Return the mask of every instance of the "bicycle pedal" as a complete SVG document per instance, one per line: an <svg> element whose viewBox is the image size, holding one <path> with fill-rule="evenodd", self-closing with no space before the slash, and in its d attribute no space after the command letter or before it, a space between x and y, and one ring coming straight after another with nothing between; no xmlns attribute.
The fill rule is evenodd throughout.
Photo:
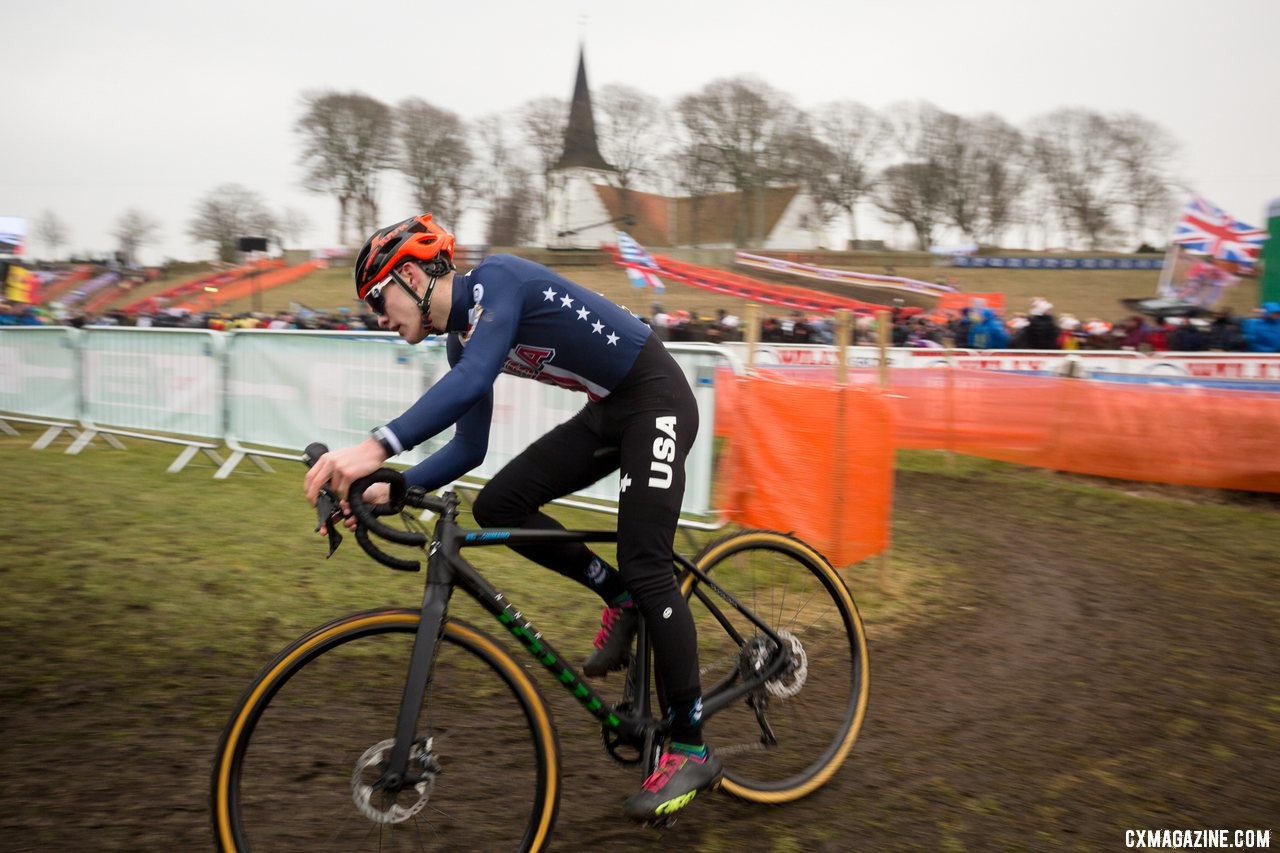
<svg viewBox="0 0 1280 853"><path fill-rule="evenodd" d="M678 815L672 814L657 817L644 822L645 827L659 831L671 828L677 821Z"/></svg>

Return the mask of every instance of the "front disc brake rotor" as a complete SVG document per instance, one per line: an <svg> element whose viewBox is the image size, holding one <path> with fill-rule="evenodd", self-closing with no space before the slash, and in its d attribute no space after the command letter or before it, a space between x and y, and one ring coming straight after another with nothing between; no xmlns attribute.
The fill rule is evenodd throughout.
<svg viewBox="0 0 1280 853"><path fill-rule="evenodd" d="M382 824L391 824L404 822L422 810L427 803L440 767L431 751L432 739L413 744L409 758L410 766L420 770L421 781L392 795L385 793L374 784L381 776L387 757L394 745L392 738L371 746L357 761L351 780L353 800L360 812L372 821ZM416 793L416 800L407 804L395 801L400 798L412 798ZM375 803L375 797L387 801L383 803Z"/></svg>

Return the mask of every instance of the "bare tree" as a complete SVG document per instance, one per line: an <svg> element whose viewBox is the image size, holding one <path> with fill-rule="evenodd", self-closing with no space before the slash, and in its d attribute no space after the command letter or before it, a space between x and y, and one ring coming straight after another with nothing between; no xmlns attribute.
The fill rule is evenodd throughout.
<svg viewBox="0 0 1280 853"><path fill-rule="evenodd" d="M284 252L287 244L297 245L303 236L311 230L312 222L306 214L294 208L286 208L276 221L278 232L280 249Z"/></svg>
<svg viewBox="0 0 1280 853"><path fill-rule="evenodd" d="M160 223L136 209L131 208L117 219L114 234L118 241L119 250L123 257L126 265L132 266L137 264L137 252L142 246L151 244L157 239L160 229Z"/></svg>
<svg viewBox="0 0 1280 853"><path fill-rule="evenodd" d="M787 161L787 170L792 173L808 194L811 204L809 212L802 215L801 225L814 234L820 244L831 222L842 208L831 198L831 191L835 181L835 154L826 144L813 135L802 130L793 138Z"/></svg>
<svg viewBox="0 0 1280 853"><path fill-rule="evenodd" d="M674 187L689 197L691 220L688 224L689 242L696 245L700 242L702 207L701 200L723 186L717 157L713 151L695 142L687 139L678 143L676 148L668 155L667 160ZM673 244L679 242L679 234L671 234Z"/></svg>
<svg viewBox="0 0 1280 853"><path fill-rule="evenodd" d="M875 204L890 217L891 221L908 224L915 232L920 250L927 250L932 243L935 228L944 219L948 177L944 168L937 161L900 163L887 167L880 176L874 195Z"/></svg>
<svg viewBox="0 0 1280 853"><path fill-rule="evenodd" d="M874 202L892 221L909 225L915 232L920 249L929 249L937 226L955 216L949 210L950 186L956 179L956 169L951 166L950 160L959 156L955 147L958 136L957 118L925 101L893 104L885 113L891 155L899 161L882 171L874 195Z"/></svg>
<svg viewBox="0 0 1280 853"><path fill-rule="evenodd" d="M801 213L799 225L812 233L819 245L824 245L830 224L843 208L832 199L831 195L838 167L836 153L814 133L809 115L797 109L795 120L772 138L776 152L770 157L774 163L771 180L799 184L805 192L809 203L809 208Z"/></svg>
<svg viewBox="0 0 1280 853"><path fill-rule="evenodd" d="M825 151L824 159L814 164L822 167L822 180L815 182L814 191L822 202L833 206L847 214L852 241L858 238L856 211L858 203L869 195L874 186L874 164L889 131L888 125L877 113L859 103L845 101L832 103L819 108L814 115L814 130Z"/></svg>
<svg viewBox="0 0 1280 853"><path fill-rule="evenodd" d="M999 245L1004 231L1015 221L1020 201L1024 197L1029 181L1029 165L1025 141L1022 133L996 115L986 114L972 121L973 132L976 140L978 173L977 189L978 219L981 234L990 244Z"/></svg>
<svg viewBox="0 0 1280 853"><path fill-rule="evenodd" d="M1072 234L1087 243L1089 249L1099 249L1115 237L1117 209L1123 200L1124 180L1117 166L1118 143L1109 121L1099 113L1079 108L1064 108L1036 118L1031 123L1031 148L1038 177L1046 184L1060 219Z"/></svg>
<svg viewBox="0 0 1280 853"><path fill-rule="evenodd" d="M488 223L486 238L489 245L515 246L532 242L537 224L535 212L538 208L539 193L533 184L533 176L521 165L509 165L503 183L504 193L497 197L493 212Z"/></svg>
<svg viewBox="0 0 1280 853"><path fill-rule="evenodd" d="M609 176L620 190L639 189L653 183L668 131L667 115L658 99L631 87L618 84L609 84L602 88L595 100L598 117L597 129L601 153L616 171Z"/></svg>
<svg viewBox="0 0 1280 853"><path fill-rule="evenodd" d="M476 122L477 155L473 169L472 184L483 201L487 217L486 240L490 245L513 246L532 241L541 194L535 188L531 170L522 160L520 151L507 143L505 129L507 122L500 115L490 115Z"/></svg>
<svg viewBox="0 0 1280 853"><path fill-rule="evenodd" d="M499 115L488 115L475 122L477 146L471 181L490 224L500 215L500 197L506 193L506 179L515 155L505 141L504 122Z"/></svg>
<svg viewBox="0 0 1280 853"><path fill-rule="evenodd" d="M1026 162L1021 134L998 117L990 114L970 119L939 111L934 117L936 138L928 158L942 167L946 175L944 206L947 222L955 227L967 238L975 242L986 236L993 243L1012 220L1014 207L1026 187Z"/></svg>
<svg viewBox="0 0 1280 853"><path fill-rule="evenodd" d="M46 210L40 215L35 224L34 228L36 236L50 249L52 255L56 256L60 248L69 242L69 231L65 222L52 211Z"/></svg>
<svg viewBox="0 0 1280 853"><path fill-rule="evenodd" d="M780 141L800 116L790 97L756 80L736 78L712 82L696 93L682 97L677 104L677 112L691 145L690 150L708 158L723 178L746 198L756 197L756 205L744 204L735 226L735 243L743 246L750 237L758 241L763 238L763 189L786 171L779 158L788 149ZM754 209L754 223L747 215Z"/></svg>
<svg viewBox="0 0 1280 853"><path fill-rule="evenodd" d="M418 98L410 98L400 102L395 111L399 169L408 179L418 211L430 211L442 222L456 223L459 217L466 172L474 158L467 143L465 123L456 114L433 106Z"/></svg>
<svg viewBox="0 0 1280 853"><path fill-rule="evenodd" d="M883 113L887 129L885 139L889 156L908 162L924 162L938 157L946 142L948 125L954 117L927 101L895 102Z"/></svg>
<svg viewBox="0 0 1280 853"><path fill-rule="evenodd" d="M565 100L552 97L544 97L526 103L519 111L519 121L524 142L532 156L534 164L532 171L539 177L536 190L531 180L517 180L524 185L523 193L537 199L545 222L550 216L549 204L555 167L564 151L569 106ZM512 174L513 178L530 178L529 170L524 170L523 175Z"/></svg>
<svg viewBox="0 0 1280 853"><path fill-rule="evenodd" d="M339 242L346 246L352 242L349 228L353 223L359 235L368 234L377 224L377 191L381 172L392 166L393 135L392 114L389 107L377 100L359 93L344 94L330 91L304 93L304 112L294 128L305 139L301 162L305 170L304 188L315 193L333 195L339 202Z"/></svg>
<svg viewBox="0 0 1280 853"><path fill-rule="evenodd" d="M237 243L239 237L273 234L276 230L275 220L258 193L238 184L225 184L211 191L198 202L195 215L188 225L187 232L196 242L212 244L220 261L235 262L238 250Z"/></svg>
<svg viewBox="0 0 1280 853"><path fill-rule="evenodd" d="M1115 156L1125 200L1132 209L1135 242L1144 240L1148 227L1155 225L1162 230L1169 225L1168 218L1173 214L1173 200L1172 189L1178 182L1173 176L1173 164L1178 152L1178 144L1165 129L1152 121L1133 113L1125 113L1111 117L1110 122L1116 145Z"/></svg>
<svg viewBox="0 0 1280 853"><path fill-rule="evenodd" d="M942 206L948 223L956 227L964 237L976 241L978 236L981 199L981 186L984 176L984 159L973 123L960 116L943 112L938 115L936 151L931 161L937 163L945 174Z"/></svg>

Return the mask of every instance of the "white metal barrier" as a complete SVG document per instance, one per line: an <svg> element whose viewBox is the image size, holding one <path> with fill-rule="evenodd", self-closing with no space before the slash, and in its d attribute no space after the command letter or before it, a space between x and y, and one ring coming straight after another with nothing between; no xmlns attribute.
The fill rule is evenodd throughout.
<svg viewBox="0 0 1280 853"><path fill-rule="evenodd" d="M222 438L222 340L216 332L191 329L142 329L130 327L89 327L80 332L82 395L79 421L82 431L66 453L77 454L98 435L114 447L123 448L115 436L125 436L180 445L184 448L167 470L180 471L197 452L202 452L220 466L219 443L199 440Z"/></svg>
<svg viewBox="0 0 1280 853"><path fill-rule="evenodd" d="M0 431L15 432L5 420L39 422L50 428L35 446L44 447L63 429L76 436L67 453L80 453L96 436L120 449L116 435L176 443L185 448L168 470L177 472L200 450L219 465L215 477L224 479L246 458L268 471L267 457L298 461L301 449L314 440L344 447L364 439L370 428L396 417L449 369L442 341L410 346L392 333L243 330L225 335L204 330L104 327L77 330L61 327L6 329L0 335ZM528 444L577 412L585 402L579 393L503 375L497 379L490 451L484 463L460 485L489 479ZM715 516L711 505L716 371L725 362L741 373L741 361L722 347L692 343L667 345L693 386L703 426L687 460L687 484L683 508L687 524L695 526ZM616 473L563 502L599 509L616 510L619 480ZM451 439L451 429L397 458L397 464L416 464ZM231 453L225 461L214 453L221 440Z"/></svg>
<svg viewBox="0 0 1280 853"><path fill-rule="evenodd" d="M215 476L225 479L245 457L267 469L263 456L298 461L306 445L317 440L336 448L353 444L367 437L370 429L397 416L430 385L445 368L444 348L436 345L410 346L393 333L243 330L231 333L227 344L225 441L232 454ZM442 444L447 437L438 437L399 459L412 464Z"/></svg>
<svg viewBox="0 0 1280 853"><path fill-rule="evenodd" d="M36 450L46 447L63 431L76 436L80 404L80 380L77 330L66 327L34 327L5 327L0 334L0 432L12 435L19 434L7 422L31 423L48 427L32 446Z"/></svg>
<svg viewBox="0 0 1280 853"><path fill-rule="evenodd" d="M314 440L339 448L365 439L370 429L399 415L448 369L444 345L438 341L412 347L388 332L324 332L247 330L230 333L226 351L226 444L232 453L215 476L225 478L246 458L265 467L263 456L298 461L301 449ZM575 414L586 402L580 393L503 375L496 382L489 452L484 463L460 484L487 480L534 440ZM702 425L686 464L687 484L683 508L687 525L705 524L714 514L711 505L716 367L726 360L735 365L735 360L717 347L703 344L668 345L695 389ZM595 509L616 510L619 482L616 474L561 502ZM394 460L398 464L415 464L450 440L452 428Z"/></svg>

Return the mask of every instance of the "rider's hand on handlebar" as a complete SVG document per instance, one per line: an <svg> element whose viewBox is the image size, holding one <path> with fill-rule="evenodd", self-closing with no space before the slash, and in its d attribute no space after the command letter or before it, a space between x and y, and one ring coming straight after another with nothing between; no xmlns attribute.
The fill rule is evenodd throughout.
<svg viewBox="0 0 1280 853"><path fill-rule="evenodd" d="M372 437L359 444L323 454L307 472L304 482L305 494L310 504L315 505L321 489L327 484L332 493L342 501L344 514L350 514L347 499L349 487L352 482L377 470L387 458L382 446ZM354 518L346 522L348 527L354 526ZM327 529L322 525L321 534L327 533Z"/></svg>
<svg viewBox="0 0 1280 853"><path fill-rule="evenodd" d="M362 497L365 504L372 505L390 503L390 486L386 483L373 483L364 492ZM358 521L352 512L348 500L342 500L341 505L343 513L345 526L350 530L355 530L358 525Z"/></svg>

